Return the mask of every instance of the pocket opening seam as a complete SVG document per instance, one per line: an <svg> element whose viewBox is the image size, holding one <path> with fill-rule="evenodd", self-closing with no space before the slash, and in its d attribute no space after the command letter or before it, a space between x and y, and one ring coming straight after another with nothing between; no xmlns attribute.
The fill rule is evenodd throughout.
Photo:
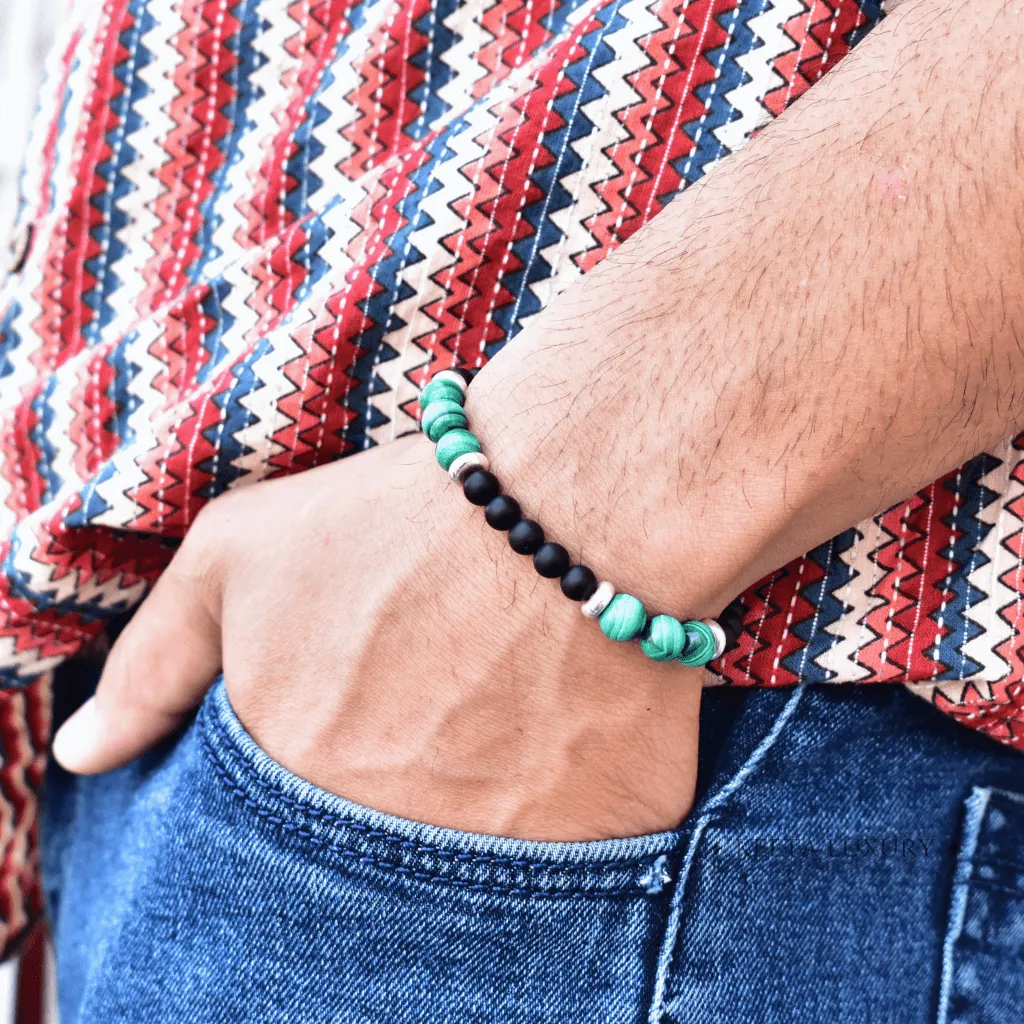
<svg viewBox="0 0 1024 1024"><path fill-rule="evenodd" d="M287 795L283 790L259 776L252 766L242 762L239 767L255 785L290 808L316 818L327 825L349 828L372 839L381 839L412 852L434 855L466 863L573 873L592 871L595 866L604 869L617 869L632 868L651 864L663 851L639 857L589 863L567 864L547 861L508 857L495 854L474 854L462 853L404 838L380 829L376 829L352 818L321 810ZM208 753L217 763L218 768L222 768L220 759L204 735L202 739Z"/></svg>
<svg viewBox="0 0 1024 1024"><path fill-rule="evenodd" d="M289 822L258 804L233 779L205 734L202 724L199 733L202 746L215 771L231 794L260 817L283 830L358 863L381 867L421 881L436 881L469 890L506 895L561 897L584 896L625 896L652 895L642 885L635 883L612 886L589 886L565 889L530 888L469 881L438 873L414 869L400 863L353 849L342 843L328 841L297 824ZM289 797L271 784L259 778L250 766L243 764L240 768L256 783L276 798L304 813L311 813L327 823L350 827L370 838L379 838L413 852L437 855L464 862L501 867L521 867L572 873L626 867L637 868L655 863L656 856L624 861L566 865L541 861L518 860L496 856L463 854L399 838L350 819L321 812Z"/></svg>

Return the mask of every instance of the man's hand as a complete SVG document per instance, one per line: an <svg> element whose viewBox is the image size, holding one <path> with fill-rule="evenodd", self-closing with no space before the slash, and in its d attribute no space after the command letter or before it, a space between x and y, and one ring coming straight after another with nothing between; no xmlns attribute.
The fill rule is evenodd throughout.
<svg viewBox="0 0 1024 1024"><path fill-rule="evenodd" d="M258 743L289 770L326 789L380 810L425 822L473 831L535 839L578 840L636 835L676 826L690 807L694 784L700 673L677 665L651 664L635 647L613 644L522 557L515 555L435 463L431 444L418 436L328 466L220 497L205 509L171 564L111 650L96 696L57 734L55 757L70 770L91 773L118 767L182 725L222 666L232 704Z"/></svg>
<svg viewBox="0 0 1024 1024"><path fill-rule="evenodd" d="M503 484L570 551L654 609L693 618L713 613L766 572L925 485L967 458L1014 433L1024 421L1024 86L1020 0L907 0L837 69L698 188L689 191L557 301L487 367L471 388L467 409ZM57 742L57 756L70 767L96 771L122 762L182 721L222 662L240 717L272 755L310 780L370 805L430 822L528 837L581 838L631 834L675 825L690 806L694 780L697 673L647 662L635 648L609 643L438 478L422 439L215 501L114 650L94 706Z"/></svg>

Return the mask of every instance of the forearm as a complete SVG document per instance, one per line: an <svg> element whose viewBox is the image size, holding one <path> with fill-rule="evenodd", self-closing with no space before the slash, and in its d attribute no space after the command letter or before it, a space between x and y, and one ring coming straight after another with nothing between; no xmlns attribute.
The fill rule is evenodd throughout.
<svg viewBox="0 0 1024 1024"><path fill-rule="evenodd" d="M968 4L906 3L800 102L701 185L685 194L537 319L481 374L470 403L471 416L507 485L559 540L659 608L689 614L715 612L739 590L790 558L904 496L1014 431L1020 422L1024 366L1024 85L1021 4L986 0Z"/></svg>

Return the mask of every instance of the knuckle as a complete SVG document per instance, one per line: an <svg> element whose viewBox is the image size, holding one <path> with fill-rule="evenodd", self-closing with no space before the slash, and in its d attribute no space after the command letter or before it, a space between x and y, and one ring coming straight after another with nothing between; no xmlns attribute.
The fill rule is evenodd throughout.
<svg viewBox="0 0 1024 1024"><path fill-rule="evenodd" d="M207 543L215 543L222 539L229 523L237 519L241 511L240 507L249 496L239 492L228 491L209 501L202 507L187 531L183 545L202 546Z"/></svg>
<svg viewBox="0 0 1024 1024"><path fill-rule="evenodd" d="M184 548L179 551L167 570L173 582L182 588L187 590L208 610L219 606L222 593L225 565L222 552L218 554L216 547L211 546L198 550L188 548L187 557L181 557L187 552Z"/></svg>
<svg viewBox="0 0 1024 1024"><path fill-rule="evenodd" d="M193 592L210 608L219 603L226 566L238 531L239 505L236 495L228 494L209 502L198 514L166 571L172 582Z"/></svg>

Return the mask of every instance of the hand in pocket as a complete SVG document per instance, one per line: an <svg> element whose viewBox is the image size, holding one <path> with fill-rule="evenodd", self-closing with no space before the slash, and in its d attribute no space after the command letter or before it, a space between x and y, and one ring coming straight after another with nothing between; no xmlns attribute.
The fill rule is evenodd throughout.
<svg viewBox="0 0 1024 1024"><path fill-rule="evenodd" d="M68 769L89 774L121 766L179 727L222 669L233 706L258 743L285 767L324 789L401 817L468 831L534 839L579 840L638 835L676 826L691 807L695 778L700 671L647 661L632 645L613 644L522 557L514 554L434 464L430 444L416 436L317 469L224 495L205 508L167 569L110 653L96 696L68 722L55 740L54 755Z"/></svg>

